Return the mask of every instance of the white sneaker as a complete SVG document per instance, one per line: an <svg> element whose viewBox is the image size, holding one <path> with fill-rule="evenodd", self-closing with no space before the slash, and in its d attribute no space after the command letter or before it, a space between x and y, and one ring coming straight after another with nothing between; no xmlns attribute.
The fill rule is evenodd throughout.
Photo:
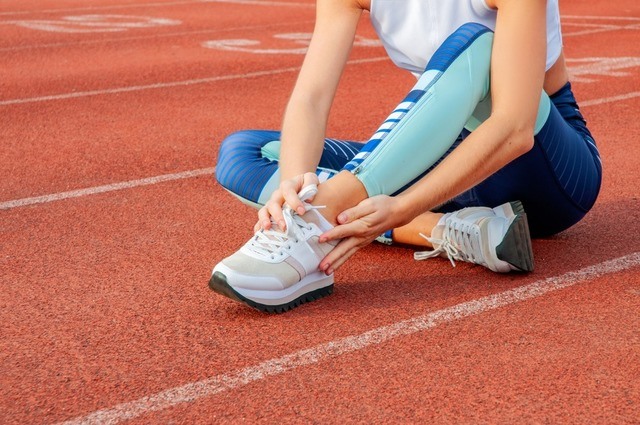
<svg viewBox="0 0 640 425"><path fill-rule="evenodd" d="M286 224L286 231L282 231L275 224L273 229L259 231L237 252L218 263L213 270L209 285L212 290L262 311L281 313L306 302L312 301L332 293L334 278L317 269L320 262L337 244L338 240L320 244L318 236L334 227L315 210L319 208L305 202L306 213L302 216L297 215L288 205L283 208L283 213ZM303 188L298 195L303 202L316 195L317 188L314 184Z"/></svg>
<svg viewBox="0 0 640 425"><path fill-rule="evenodd" d="M431 237L419 234L433 244L434 250L414 253L414 259L421 260L438 256L448 257L454 267L456 260L470 262L484 266L495 272L524 271L533 271L534 265L531 242L526 215L521 203L517 201L504 204L493 209L485 207L469 207L443 216L433 230Z"/></svg>

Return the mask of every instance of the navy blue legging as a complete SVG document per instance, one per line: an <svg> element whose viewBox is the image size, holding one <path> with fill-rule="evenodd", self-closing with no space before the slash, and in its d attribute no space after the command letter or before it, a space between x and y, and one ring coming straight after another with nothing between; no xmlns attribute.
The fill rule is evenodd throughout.
<svg viewBox="0 0 640 425"><path fill-rule="evenodd" d="M599 192L602 172L600 158L594 141L579 110L569 82L551 97L548 116L535 135L533 148L476 186L451 200L436 210L440 212L447 212L470 206L496 206L509 201L520 200L527 213L531 232L534 237L551 235L566 229L581 220L593 205ZM246 130L229 135L221 144L215 176L221 185L249 205L262 206L279 184L278 158L280 133L276 131ZM353 164L362 162L361 158L374 153L381 141L379 135L383 133L399 134L394 128L398 122L403 124L416 119L415 115L398 113L410 102L415 102L422 95L414 88L404 102L399 105L367 144L358 142L330 139L326 139L317 172L322 182L345 168L353 172ZM444 80L439 74L454 73L448 66L463 53L472 48L479 35L486 34L487 29L477 24L467 24L451 36L434 55L423 75L438 81ZM459 129L444 149L439 160L428 163L411 178L403 182L404 186L392 191L400 192L427 173L454 149L470 133L465 129ZM425 93L432 87L420 82L416 86ZM426 133L424 149L429 149L430 136ZM385 140L393 147L398 142ZM406 151L406 155L415 155L415 151Z"/></svg>

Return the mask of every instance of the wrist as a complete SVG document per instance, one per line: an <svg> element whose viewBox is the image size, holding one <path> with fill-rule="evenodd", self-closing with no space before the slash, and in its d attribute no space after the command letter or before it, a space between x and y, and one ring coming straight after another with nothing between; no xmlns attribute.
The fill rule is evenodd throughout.
<svg viewBox="0 0 640 425"><path fill-rule="evenodd" d="M398 227L407 224L413 220L420 212L416 211L416 206L411 197L404 194L399 195L395 196L396 202L395 201L394 215L398 218L400 222Z"/></svg>

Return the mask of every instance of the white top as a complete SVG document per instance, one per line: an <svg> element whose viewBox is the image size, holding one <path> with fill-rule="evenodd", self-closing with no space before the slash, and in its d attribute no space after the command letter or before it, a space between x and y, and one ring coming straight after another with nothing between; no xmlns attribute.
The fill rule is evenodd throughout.
<svg viewBox="0 0 640 425"><path fill-rule="evenodd" d="M389 56L396 65L413 73L418 76L423 72L430 58L449 35L462 25L469 22L480 23L495 31L497 10L490 8L484 0L371 0L370 19ZM558 0L547 0L547 47L546 70L550 68L560 56L562 45Z"/></svg>

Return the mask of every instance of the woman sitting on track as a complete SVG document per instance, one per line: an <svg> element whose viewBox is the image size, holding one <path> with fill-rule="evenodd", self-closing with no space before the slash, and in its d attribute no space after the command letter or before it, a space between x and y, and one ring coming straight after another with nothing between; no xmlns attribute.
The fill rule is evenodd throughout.
<svg viewBox="0 0 640 425"><path fill-rule="evenodd" d="M221 146L216 174L221 185L245 202L260 208L255 236L237 252L214 267L210 287L217 292L264 311L279 312L331 293L334 273L355 251L375 240L427 246L433 250L415 253L417 260L441 255L453 260L474 262L497 272L533 270L530 236L552 235L580 221L595 202L600 187L601 167L598 151L572 94L564 61L557 0L318 0L316 24L310 45L285 114L282 131L244 131L230 135ZM416 85L366 144L325 138L326 121L363 10L369 10L371 21L393 62L418 76Z"/></svg>

